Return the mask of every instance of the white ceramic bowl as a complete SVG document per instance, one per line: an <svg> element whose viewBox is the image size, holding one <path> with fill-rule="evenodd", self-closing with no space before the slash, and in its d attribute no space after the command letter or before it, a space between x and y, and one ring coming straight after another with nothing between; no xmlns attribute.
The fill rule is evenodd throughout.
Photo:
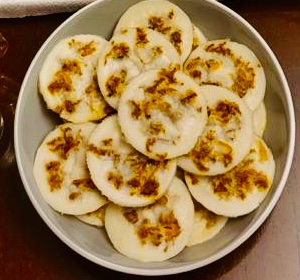
<svg viewBox="0 0 300 280"><path fill-rule="evenodd" d="M237 14L228 8L214 0L174 0L174 3L181 7L190 17L193 22L211 39L215 39L228 37L235 41L246 44L256 53L264 68L267 79L267 85L265 101L268 115L268 121L265 136L266 141L273 151L276 162L276 172L273 187L267 197L259 208L249 215L236 219L232 219L221 232L213 240L185 249L177 256L167 261L155 263L143 263L128 258L120 254L113 248L104 231L84 224L76 219L61 215L51 209L42 197L36 185L33 175L33 163L36 151L43 138L59 121L57 117L46 109L38 93L37 83L39 70L49 50L61 39L67 36L82 33L99 34L109 39L115 24L122 13L138 0L104 0L94 2L73 15L60 26L53 33L43 45L32 62L22 85L16 109L15 124L15 149L19 171L26 190L34 206L44 221L58 237L70 247L84 257L100 265L111 269L128 273L144 275L162 275L178 273L198 268L208 264L224 256L236 248L248 238L260 226L270 213L278 200L285 185L291 165L294 150L295 132L295 121L291 94L285 77L281 68L272 51L258 33L243 19Z"/></svg>

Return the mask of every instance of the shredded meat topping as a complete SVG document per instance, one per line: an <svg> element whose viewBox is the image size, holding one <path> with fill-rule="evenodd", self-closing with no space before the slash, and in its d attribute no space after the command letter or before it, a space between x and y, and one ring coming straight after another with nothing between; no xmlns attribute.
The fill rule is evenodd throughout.
<svg viewBox="0 0 300 280"><path fill-rule="evenodd" d="M237 69L236 73L233 79L234 83L231 87L232 90L238 94L241 98L245 96L247 94L248 90L254 88L255 84L255 73L254 68L250 66L249 62L246 62L236 58L235 63Z"/></svg>
<svg viewBox="0 0 300 280"><path fill-rule="evenodd" d="M230 49L226 48L226 42L222 42L218 44L210 44L204 49L208 52L212 52L220 54L226 56L232 56L232 53Z"/></svg>
<svg viewBox="0 0 300 280"><path fill-rule="evenodd" d="M258 171L251 167L253 160L248 156L244 161L234 168L228 172L222 175L215 176L212 180L212 184L213 192L219 195L220 198L224 199L228 199L231 197L236 197L244 200L248 194L252 192L254 188L256 188L261 191L267 191L271 184L266 175L262 172Z"/></svg>
<svg viewBox="0 0 300 280"><path fill-rule="evenodd" d="M46 168L48 183L50 187L50 191L52 192L61 189L63 181L63 174L61 168L61 163L58 161L52 161L48 163L47 163L45 167Z"/></svg>
<svg viewBox="0 0 300 280"><path fill-rule="evenodd" d="M119 73L111 75L107 80L105 86L108 92L108 97L111 97L120 96L126 84L127 75L127 71L123 69L119 72Z"/></svg>
<svg viewBox="0 0 300 280"><path fill-rule="evenodd" d="M136 210L134 209L126 209L123 214L127 221L133 224L137 223L138 221L138 214Z"/></svg>
<svg viewBox="0 0 300 280"><path fill-rule="evenodd" d="M81 195L81 193L79 192L72 192L71 194L70 192L69 199L69 200L73 201L78 199Z"/></svg>
<svg viewBox="0 0 300 280"><path fill-rule="evenodd" d="M166 24L166 20L162 17L152 16L153 17L149 17L148 22L148 28L149 28L164 34L168 33L171 29L171 27Z"/></svg>
<svg viewBox="0 0 300 280"><path fill-rule="evenodd" d="M234 102L233 102L226 100L222 100L217 103L215 107L211 108L208 108L210 121L215 120L223 124L227 124L230 120L234 119L239 125L240 121L241 113L239 106Z"/></svg>
<svg viewBox="0 0 300 280"><path fill-rule="evenodd" d="M144 47L148 42L149 44L149 40L147 38L147 32L146 34L145 29L141 28L137 28L136 31L136 46L139 47Z"/></svg>
<svg viewBox="0 0 300 280"><path fill-rule="evenodd" d="M173 211L171 209L166 213L161 213L156 224L152 223L147 219L145 219L137 226L137 232L141 242L141 244L145 244L149 243L154 246L158 246L163 243L165 243L165 252L168 247L168 243L173 241L176 237L180 235L181 229L177 219L176 218Z"/></svg>
<svg viewBox="0 0 300 280"><path fill-rule="evenodd" d="M206 172L210 170L209 164L211 163L220 162L226 167L232 162L233 158L233 151L231 146L223 141L216 139L214 131L210 130L204 136L199 139L194 148L190 151L189 155L198 169L203 172Z"/></svg>
<svg viewBox="0 0 300 280"><path fill-rule="evenodd" d="M172 43L179 54L183 53L182 52L181 48L182 42L182 36L180 32L179 31L175 31L170 34L170 39L171 43Z"/></svg>
<svg viewBox="0 0 300 280"><path fill-rule="evenodd" d="M95 189L97 189L93 182L90 178L82 178L78 179L74 179L72 182L72 184L76 186L79 189L83 191L97 190Z"/></svg>
<svg viewBox="0 0 300 280"><path fill-rule="evenodd" d="M91 55L97 50L96 47L95 42L93 41L89 41L91 42L85 43L81 42L74 39L71 39L68 43L68 45L72 48L73 48L83 57Z"/></svg>
<svg viewBox="0 0 300 280"><path fill-rule="evenodd" d="M121 59L125 58L129 56L130 47L125 43L123 42L115 44L112 42L113 45L111 50L110 52L106 54L105 58L105 62L106 62L108 58L113 59Z"/></svg>
<svg viewBox="0 0 300 280"><path fill-rule="evenodd" d="M73 150L77 149L81 142L81 139L80 132L76 135L74 135L72 129L69 127L60 127L61 135L46 143L50 151L55 153L59 155L62 159L66 160L68 157L70 152Z"/></svg>

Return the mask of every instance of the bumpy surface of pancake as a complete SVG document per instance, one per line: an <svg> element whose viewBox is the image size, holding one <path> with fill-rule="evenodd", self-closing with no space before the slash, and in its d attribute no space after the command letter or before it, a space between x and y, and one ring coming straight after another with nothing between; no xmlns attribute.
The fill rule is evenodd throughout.
<svg viewBox="0 0 300 280"><path fill-rule="evenodd" d="M105 99L112 107L117 108L119 99L123 91L130 79L148 70L164 67L168 67L172 64L179 64L180 60L175 48L163 35L148 28L139 27L137 28L131 28L123 29L122 33L118 33L112 37L100 56L97 73L98 73L98 80L101 91Z"/></svg>
<svg viewBox="0 0 300 280"><path fill-rule="evenodd" d="M185 185L181 180L174 178L167 193L159 200L156 203L146 207L130 208L121 207L113 204L109 205L106 211L105 220L105 227L109 237L115 248L121 253L131 258L146 262L156 262L165 260L174 256L184 249L192 230L194 215L193 203L190 195Z"/></svg>
<svg viewBox="0 0 300 280"><path fill-rule="evenodd" d="M249 153L242 162L230 171L224 174L215 176L199 176L186 173L185 178L190 191L193 197L209 210L217 214L231 217L235 217L247 214L256 209L266 196L270 189L272 184L275 171L275 162L271 151L262 139L257 137L254 144Z"/></svg>
<svg viewBox="0 0 300 280"><path fill-rule="evenodd" d="M49 53L44 62L39 75L39 90L45 101L48 108L59 114L61 118L71 122L78 123L99 120L105 116L112 110L105 101L100 91L97 81L97 73L96 68L102 48L108 43L105 39L99 36L86 34L81 34L66 38L57 43Z"/></svg>
<svg viewBox="0 0 300 280"><path fill-rule="evenodd" d="M55 210L61 213L76 215L84 214L95 210L102 206L107 201L100 193L91 180L86 163L86 147L88 138L97 125L90 123L78 124L66 123L57 127L47 135L41 144L37 152L34 163L34 176L39 189L46 202L50 204Z"/></svg>
<svg viewBox="0 0 300 280"><path fill-rule="evenodd" d="M193 29L191 21L185 12L178 6L168 1L156 0L150 0L142 1L130 7L120 18L115 29L115 33L122 32L123 28L134 27L144 27L152 29L164 35L174 46L180 56L181 63L184 62L190 53L193 42Z"/></svg>
<svg viewBox="0 0 300 280"><path fill-rule="evenodd" d="M165 69L160 69L148 71L135 78L129 83L120 100L118 111L119 123L127 141L139 151L149 157L158 160L177 157L186 153L194 146L199 136L202 132L206 124L207 118L206 102L196 83L187 75L175 67Z"/></svg>
<svg viewBox="0 0 300 280"><path fill-rule="evenodd" d="M263 68L261 64L253 52L245 45L225 39L220 40L208 41L205 44L201 45L192 52L188 58L184 66L185 72L191 76L200 84L211 84L225 87L235 92L239 97L243 98L250 109L254 110L263 99L265 94L266 80Z"/></svg>
<svg viewBox="0 0 300 280"><path fill-rule="evenodd" d="M238 164L248 153L254 140L253 124L252 119L252 113L241 98L235 95L232 91L218 86L207 85L200 87L200 93L205 96L207 102L208 112L208 120L203 132L200 136L195 146L189 152L178 159L178 165L183 169L189 172L199 175L215 175L224 173L228 171Z"/></svg>
<svg viewBox="0 0 300 280"><path fill-rule="evenodd" d="M87 156L87 162L91 175L92 180L101 192L111 201L119 205L126 206L144 206L153 203L163 195L167 190L171 181L175 175L176 169L176 161L172 160L156 161L148 158L138 152L130 145L126 143L122 135L118 122L117 115L107 117L102 123L101 122L92 134L89 140Z"/></svg>

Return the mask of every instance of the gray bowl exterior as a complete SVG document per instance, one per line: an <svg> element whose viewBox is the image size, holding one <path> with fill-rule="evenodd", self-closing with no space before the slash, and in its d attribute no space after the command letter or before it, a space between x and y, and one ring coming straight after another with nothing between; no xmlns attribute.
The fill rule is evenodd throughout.
<svg viewBox="0 0 300 280"><path fill-rule="evenodd" d="M17 105L15 120L15 149L19 171L25 188L34 206L42 218L55 234L71 248L86 258L98 264L111 269L128 273L143 275L161 275L172 274L187 271L204 266L224 256L236 248L242 243L263 223L274 207L280 196L286 182L291 165L293 155L295 136L295 122L291 94L281 67L269 47L256 31L244 20L234 12L216 1L200 0L173 0L179 6L188 14L195 25L199 27L209 39L227 38L245 44L251 48L258 57L264 68L267 79L267 84L265 100L268 119L267 126L264 138L272 150L276 161L276 173L273 186L267 197L259 208L251 214L230 221L217 237L207 242L188 248L175 257L167 261L155 263L144 263L133 260L119 254L112 246L104 230L99 229L86 225L74 218L62 215L54 211L43 199L36 185L33 175L33 164L36 151L45 135L60 121L54 114L47 109L38 92L38 73L45 58L50 49L61 39L71 35L83 33L98 34L109 39L113 29L118 19L127 8L138 1L134 0L106 0L94 2L73 15L54 32L43 45L37 54L28 70L21 88Z"/></svg>

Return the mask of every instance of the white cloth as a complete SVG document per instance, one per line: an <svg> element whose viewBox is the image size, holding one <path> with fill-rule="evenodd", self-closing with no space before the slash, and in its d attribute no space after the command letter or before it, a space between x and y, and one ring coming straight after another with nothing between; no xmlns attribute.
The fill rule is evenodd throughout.
<svg viewBox="0 0 300 280"><path fill-rule="evenodd" d="M43 15L62 12L71 12L77 10L86 5L94 1L95 0L0 0L0 18L12 18L30 16L34 16Z"/></svg>

